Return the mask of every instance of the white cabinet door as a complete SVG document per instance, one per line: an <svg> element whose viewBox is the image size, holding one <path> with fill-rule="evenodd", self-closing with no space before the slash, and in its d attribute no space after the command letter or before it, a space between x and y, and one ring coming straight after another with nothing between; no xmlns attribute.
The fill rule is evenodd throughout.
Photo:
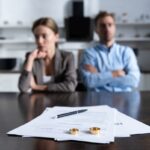
<svg viewBox="0 0 150 150"><path fill-rule="evenodd" d="M1 73L0 76L0 92L19 92L18 87L18 79L20 74L18 73Z"/></svg>

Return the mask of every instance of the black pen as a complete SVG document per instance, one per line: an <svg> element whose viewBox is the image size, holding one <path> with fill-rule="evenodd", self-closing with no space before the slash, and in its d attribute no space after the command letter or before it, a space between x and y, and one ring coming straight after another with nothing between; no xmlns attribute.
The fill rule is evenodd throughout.
<svg viewBox="0 0 150 150"><path fill-rule="evenodd" d="M60 118L72 115L80 113L87 111L87 109L80 109L82 110L78 110L74 111L61 114L58 115L54 117L52 117L53 119Z"/></svg>

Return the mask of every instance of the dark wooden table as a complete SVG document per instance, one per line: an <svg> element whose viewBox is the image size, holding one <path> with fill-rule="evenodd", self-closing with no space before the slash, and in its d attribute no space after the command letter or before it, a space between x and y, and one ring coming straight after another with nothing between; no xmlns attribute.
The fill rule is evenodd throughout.
<svg viewBox="0 0 150 150"><path fill-rule="evenodd" d="M0 150L103 150L143 150L150 150L150 134L134 135L130 137L126 138L115 138L115 142L110 144L94 144L83 142L70 141L64 142L58 142L51 139L35 138L24 138L17 136L9 136L5 133L31 120L37 116L42 113L45 107L60 106L81 106L104 105L108 105L116 108L120 111L138 120L150 125L150 92L146 92L138 93L140 92L118 93L110 93L104 92L100 93L90 92L77 92L75 93L54 93L50 94L38 93L30 94L8 93L0 93Z"/></svg>

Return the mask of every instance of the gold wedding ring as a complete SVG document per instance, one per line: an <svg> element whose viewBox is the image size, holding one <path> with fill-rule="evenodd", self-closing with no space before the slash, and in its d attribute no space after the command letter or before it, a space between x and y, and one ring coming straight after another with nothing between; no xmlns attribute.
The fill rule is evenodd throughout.
<svg viewBox="0 0 150 150"><path fill-rule="evenodd" d="M100 131L100 128L98 127L91 127L90 129L90 133L94 135L99 135Z"/></svg>
<svg viewBox="0 0 150 150"><path fill-rule="evenodd" d="M70 128L70 133L73 135L78 135L79 131L80 130L76 128L72 128L71 130Z"/></svg>

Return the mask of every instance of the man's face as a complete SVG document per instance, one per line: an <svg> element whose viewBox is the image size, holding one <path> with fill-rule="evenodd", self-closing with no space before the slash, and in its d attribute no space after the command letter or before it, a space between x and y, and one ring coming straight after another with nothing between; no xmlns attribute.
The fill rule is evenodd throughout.
<svg viewBox="0 0 150 150"><path fill-rule="evenodd" d="M110 16L106 16L106 17L101 18L97 21L96 30L96 31L100 38L100 40L107 43L108 42L114 40L115 32L116 32L116 28L114 19Z"/></svg>

